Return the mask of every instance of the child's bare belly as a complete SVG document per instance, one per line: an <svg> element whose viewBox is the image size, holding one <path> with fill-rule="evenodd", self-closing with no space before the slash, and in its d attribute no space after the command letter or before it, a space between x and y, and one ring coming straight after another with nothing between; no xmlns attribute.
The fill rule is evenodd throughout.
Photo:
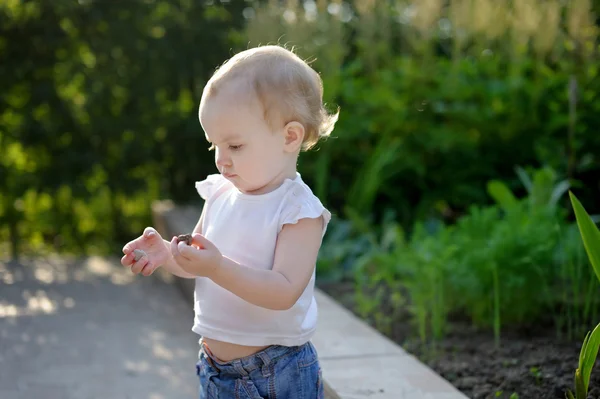
<svg viewBox="0 0 600 399"><path fill-rule="evenodd" d="M221 362L228 362L232 360L252 355L266 348L268 346L246 346L234 344L203 337L203 341L208 347L212 355L217 358Z"/></svg>

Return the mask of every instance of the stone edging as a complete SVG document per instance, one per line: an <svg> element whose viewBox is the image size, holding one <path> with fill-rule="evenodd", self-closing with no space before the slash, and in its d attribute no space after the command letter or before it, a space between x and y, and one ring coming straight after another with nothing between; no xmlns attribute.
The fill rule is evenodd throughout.
<svg viewBox="0 0 600 399"><path fill-rule="evenodd" d="M449 383L396 344L365 323L317 288L316 295L319 311L319 324L317 332L312 341L317 349L323 370L327 399L353 399L364 398L387 399L468 399ZM192 231L199 217L200 210L190 206L184 207L176 206L170 201L156 201L152 207L153 223L158 232L168 239L175 235ZM193 298L194 281L190 279L175 278L176 283L187 300Z"/></svg>

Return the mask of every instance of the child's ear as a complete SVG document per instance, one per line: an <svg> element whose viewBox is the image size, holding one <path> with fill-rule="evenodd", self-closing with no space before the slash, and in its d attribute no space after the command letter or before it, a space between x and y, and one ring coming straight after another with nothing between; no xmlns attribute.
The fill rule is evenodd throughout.
<svg viewBox="0 0 600 399"><path fill-rule="evenodd" d="M293 121L286 124L284 128L284 136L285 140L284 143L286 151L291 152L296 152L301 146L304 140L305 130L302 124L295 121Z"/></svg>

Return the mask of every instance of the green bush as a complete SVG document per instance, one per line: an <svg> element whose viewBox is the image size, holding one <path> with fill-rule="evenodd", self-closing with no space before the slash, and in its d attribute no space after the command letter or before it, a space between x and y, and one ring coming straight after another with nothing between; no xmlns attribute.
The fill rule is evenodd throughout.
<svg viewBox="0 0 600 399"><path fill-rule="evenodd" d="M275 6L273 2L256 8L256 16L249 20L247 32L251 44L279 42L295 48L301 56L314 60L315 67L322 72L327 100L341 106L340 118L333 138L320 145L319 151L303 156L300 161L301 169L323 199L344 218L349 217L346 207L381 218L384 209L392 208L402 226L408 229L417 220L437 215L453 222L472 205L489 203L485 185L490 179L499 179L524 193L513 173L513 165L550 166L574 182L580 179L582 200L595 212L600 212L594 199L600 193L594 179L599 172L600 137L594 127L600 123L600 89L597 30L589 1L581 0L571 2L527 0L516 2L484 0L420 1L319 1L315 3L288 2L286 7Z"/></svg>
<svg viewBox="0 0 600 399"><path fill-rule="evenodd" d="M554 211L547 208L531 209L525 202L520 202L509 211L504 212L496 206L486 207L472 207L467 215L460 219L455 226L444 226L433 232L427 232L422 223L418 223L409 241L400 244L388 255L392 257L386 264L395 266L397 280L406 286L418 320L422 338L430 326L435 338L441 338L447 318L450 313L467 315L477 326L494 327L498 335L501 323L520 325L537 320L551 308L554 302L553 287L559 267L553 260L559 237L558 222ZM383 267L381 263L375 262L370 266L375 269Z"/></svg>
<svg viewBox="0 0 600 399"><path fill-rule="evenodd" d="M192 2L130 0L117 8L98 1L64 3L47 1L5 2L0 5L0 66L2 87L0 129L0 240L37 244L57 243L59 248L84 252L94 245L113 252L150 221L150 204L156 198L170 198L180 203L199 201L192 183L215 169L197 120L197 108L203 84L213 70L234 52L247 46L275 42L296 46L300 55L312 60L323 77L327 102L341 106L341 118L332 138L300 158L300 171L323 201L339 218L348 219L353 211L380 223L386 210L394 210L394 218L407 232L417 221L436 216L453 223L473 205L490 204L485 183L494 178L525 194L512 171L513 165L549 165L580 187L579 196L593 214L600 212L598 184L600 137L593 128L599 125L598 31L589 0L542 0L362 1L319 1ZM21 43L32 43L24 52Z"/></svg>
<svg viewBox="0 0 600 399"><path fill-rule="evenodd" d="M214 158L208 151L197 117L197 109L203 85L217 65L230 55L229 48L239 42L245 5L241 2L218 4L188 1L184 2L132 0L119 3L118 7L103 1L0 1L0 196L0 241L11 241L13 255L30 248L38 251L49 245L61 251L118 253L123 244L151 223L151 202L166 197L178 202L199 201L192 184L214 170Z"/></svg>
<svg viewBox="0 0 600 399"><path fill-rule="evenodd" d="M442 338L447 331L448 321L454 317L466 317L476 326L493 330L498 341L503 324L518 327L540 323L556 325L557 332L567 331L571 337L584 329L598 312L598 284L591 276L575 224L567 221L565 209L557 205L568 189L564 180L559 181L550 167L534 171L532 178L524 171L520 172L524 181L530 183L528 196L518 200L508 188L497 181L490 181L489 190L498 203L490 206L473 206L453 226L437 222L417 222L408 238L396 221L391 220L377 229L355 215L352 222L356 229L346 237L354 237L358 245L336 246L336 241L326 240L321 262L332 261L327 255L336 252L336 261L351 260L355 267L351 271L356 278L358 308L367 316L386 302L384 295L400 295L405 292L405 301L395 299L386 306L402 306L408 302L422 340ZM363 251L359 258L349 249ZM390 322L389 318L381 321L385 329Z"/></svg>

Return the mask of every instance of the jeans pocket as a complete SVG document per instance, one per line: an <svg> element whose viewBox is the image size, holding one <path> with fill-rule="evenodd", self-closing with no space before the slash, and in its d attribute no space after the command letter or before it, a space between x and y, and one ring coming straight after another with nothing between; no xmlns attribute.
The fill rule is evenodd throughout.
<svg viewBox="0 0 600 399"><path fill-rule="evenodd" d="M298 365L300 369L311 367L318 363L318 355L312 343L308 342L300 352L298 356Z"/></svg>
<svg viewBox="0 0 600 399"><path fill-rule="evenodd" d="M302 385L299 390L301 393L301 399L323 399L323 394L324 390L322 376L322 372L316 349L309 343L299 354L297 361L298 363L298 370L300 374L300 381Z"/></svg>

